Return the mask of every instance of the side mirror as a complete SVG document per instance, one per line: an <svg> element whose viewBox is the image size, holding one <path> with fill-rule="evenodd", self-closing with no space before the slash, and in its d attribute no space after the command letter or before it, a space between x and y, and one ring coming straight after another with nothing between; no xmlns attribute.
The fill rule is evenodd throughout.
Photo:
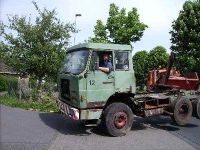
<svg viewBox="0 0 200 150"><path fill-rule="evenodd" d="M128 65L124 65L123 68L125 71L128 71L129 69Z"/></svg>

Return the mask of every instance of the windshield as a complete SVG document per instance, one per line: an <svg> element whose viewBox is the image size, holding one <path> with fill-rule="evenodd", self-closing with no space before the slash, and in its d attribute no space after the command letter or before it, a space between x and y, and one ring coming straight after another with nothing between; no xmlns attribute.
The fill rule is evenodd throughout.
<svg viewBox="0 0 200 150"><path fill-rule="evenodd" d="M75 51L68 53L67 54L67 55L64 60L64 63L63 68L61 72L75 74L79 74L84 71L86 65L89 52L88 50L78 50L80 51Z"/></svg>

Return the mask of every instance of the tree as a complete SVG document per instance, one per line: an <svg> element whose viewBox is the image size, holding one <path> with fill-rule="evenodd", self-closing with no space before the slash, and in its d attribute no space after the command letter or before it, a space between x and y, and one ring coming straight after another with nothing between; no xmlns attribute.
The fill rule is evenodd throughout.
<svg viewBox="0 0 200 150"><path fill-rule="evenodd" d="M156 69L160 66L162 66L162 68L166 68L169 56L165 48L161 46L156 46L156 47L149 51L149 53L146 51L142 51L136 52L134 56L133 57L133 65L135 73L137 84L141 89L143 89L145 85L146 87L148 76L148 72L151 70Z"/></svg>
<svg viewBox="0 0 200 150"><path fill-rule="evenodd" d="M183 73L181 74L187 73L185 74L192 72L200 72L198 69L199 65L195 63L197 63L197 61L195 61L195 60L191 55L190 57L186 55L177 54L176 59L176 64L177 62L176 67L177 69Z"/></svg>
<svg viewBox="0 0 200 150"><path fill-rule="evenodd" d="M162 68L166 68L169 56L167 53L166 49L164 47L160 46L156 46L156 47L151 50L150 49L148 60L148 66L149 70L153 69L157 69L160 65Z"/></svg>
<svg viewBox="0 0 200 150"><path fill-rule="evenodd" d="M96 38L92 38L92 41L98 43L98 42L101 43L110 43L110 41L109 41L107 36L106 27L104 26L102 21L101 20L97 20L97 23L95 27L94 26L95 29L94 31L95 37Z"/></svg>
<svg viewBox="0 0 200 150"><path fill-rule="evenodd" d="M18 72L23 73L27 73L39 80L40 84L43 78L55 78L57 74L66 51L68 44L71 32L75 32L73 24L68 23L66 24L62 23L56 16L56 10L50 10L52 11L46 9L40 10L35 1L33 3L38 13L38 15L33 24L30 17L28 18L24 16L20 17L16 15L9 17L9 24L7 25L1 22L1 34L4 40L2 40L6 46L4 54L5 59L7 64L13 68Z"/></svg>
<svg viewBox="0 0 200 150"><path fill-rule="evenodd" d="M139 51L138 53L137 51L133 57L133 67L135 72L136 80L136 84L139 86L144 87L146 85L147 81L148 69L148 57L149 55L147 51Z"/></svg>
<svg viewBox="0 0 200 150"><path fill-rule="evenodd" d="M197 71L200 73L200 45L200 0L195 0L193 1L186 1L183 6L183 8L180 12L178 17L172 24L172 30L170 31L172 44L171 49L176 52L177 52L177 58L181 66L180 70L189 72L190 71Z"/></svg>
<svg viewBox="0 0 200 150"><path fill-rule="evenodd" d="M126 9L124 8L123 7L120 11L119 7L112 3L111 5L110 3L109 16L106 24L105 26L101 20L97 20L97 23L94 30L95 37L89 39L93 42L98 42L124 44L129 44L132 42L134 42L139 41L142 36L144 31L147 27L148 26L141 22L140 22L138 13L136 8L134 8L126 14Z"/></svg>
<svg viewBox="0 0 200 150"><path fill-rule="evenodd" d="M3 56L4 46L3 42L0 42L0 59L3 59Z"/></svg>

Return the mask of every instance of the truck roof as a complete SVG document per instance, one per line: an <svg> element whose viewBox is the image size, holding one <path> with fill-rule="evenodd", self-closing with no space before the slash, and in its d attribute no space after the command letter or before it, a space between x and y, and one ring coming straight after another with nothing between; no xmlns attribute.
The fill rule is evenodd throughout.
<svg viewBox="0 0 200 150"><path fill-rule="evenodd" d="M68 47L68 51L69 51L82 48L92 49L99 50L125 50L132 51L131 45L119 44L111 44L95 43L82 43L77 45L76 45L69 48Z"/></svg>

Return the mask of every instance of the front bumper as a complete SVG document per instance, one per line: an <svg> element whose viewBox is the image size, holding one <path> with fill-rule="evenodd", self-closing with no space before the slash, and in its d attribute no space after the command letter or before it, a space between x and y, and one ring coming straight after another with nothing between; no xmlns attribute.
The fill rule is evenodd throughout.
<svg viewBox="0 0 200 150"><path fill-rule="evenodd" d="M104 109L86 109L88 108L84 109L78 109L71 106L65 103L58 99L57 98L57 103L58 107L62 113L63 113L71 118L75 120L86 120L99 119L102 113L102 110Z"/></svg>
<svg viewBox="0 0 200 150"><path fill-rule="evenodd" d="M62 113L63 113L71 118L75 120L79 120L80 118L80 113L79 109L72 107L65 103L57 99L57 103L58 107Z"/></svg>

